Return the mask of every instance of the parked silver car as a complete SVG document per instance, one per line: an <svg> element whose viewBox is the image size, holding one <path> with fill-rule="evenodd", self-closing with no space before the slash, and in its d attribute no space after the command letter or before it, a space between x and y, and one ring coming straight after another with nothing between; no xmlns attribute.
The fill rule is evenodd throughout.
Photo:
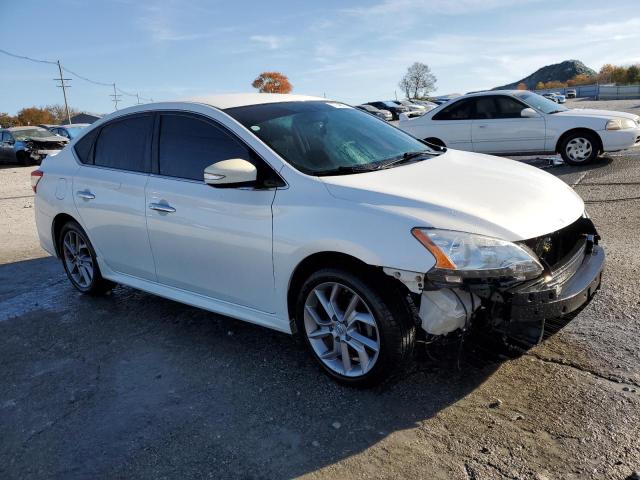
<svg viewBox="0 0 640 480"><path fill-rule="evenodd" d="M365 104L361 105L358 105L356 108L360 109L377 116L387 121L392 121L393 117L392 113L388 110L380 109L371 105Z"/></svg>

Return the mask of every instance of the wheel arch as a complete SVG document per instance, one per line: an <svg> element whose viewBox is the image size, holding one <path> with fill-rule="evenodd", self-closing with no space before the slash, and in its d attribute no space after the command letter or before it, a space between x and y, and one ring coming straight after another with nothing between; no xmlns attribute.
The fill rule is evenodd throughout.
<svg viewBox="0 0 640 480"><path fill-rule="evenodd" d="M79 225L81 224L72 216L66 213L58 213L54 218L52 222L52 239L55 251L58 258L61 258L61 253L60 249L59 240L60 234L63 226L71 220Z"/></svg>
<svg viewBox="0 0 640 480"><path fill-rule="evenodd" d="M583 127L578 127L565 131L557 140L555 148L555 152L560 153L560 149L563 142L568 136L575 134L588 134L594 137L597 141L598 152L602 152L603 147L603 143L601 138L599 134L594 130L589 128Z"/></svg>
<svg viewBox="0 0 640 480"><path fill-rule="evenodd" d="M397 288L408 291L404 284L392 277L385 274L381 267L371 265L354 256L340 252L334 251L323 251L311 254L300 261L294 270L290 277L287 292L287 308L291 330L295 334L297 330L295 319L295 312L297 296L305 280L315 271L325 267L337 267L344 268L353 273L361 273L368 276L367 278L389 285L393 285Z"/></svg>

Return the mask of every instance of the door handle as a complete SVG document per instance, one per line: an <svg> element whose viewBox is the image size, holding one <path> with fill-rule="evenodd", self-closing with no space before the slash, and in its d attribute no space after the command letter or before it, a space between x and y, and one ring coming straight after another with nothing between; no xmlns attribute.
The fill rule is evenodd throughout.
<svg viewBox="0 0 640 480"><path fill-rule="evenodd" d="M157 203L151 203L148 205L149 209L157 211L164 213L173 213L177 210L169 205Z"/></svg>
<svg viewBox="0 0 640 480"><path fill-rule="evenodd" d="M478 128L487 128L487 125L478 125Z"/></svg>
<svg viewBox="0 0 640 480"><path fill-rule="evenodd" d="M95 195L89 191L85 190L86 191L79 191L75 194L80 198L81 198L85 200L90 200L95 199Z"/></svg>

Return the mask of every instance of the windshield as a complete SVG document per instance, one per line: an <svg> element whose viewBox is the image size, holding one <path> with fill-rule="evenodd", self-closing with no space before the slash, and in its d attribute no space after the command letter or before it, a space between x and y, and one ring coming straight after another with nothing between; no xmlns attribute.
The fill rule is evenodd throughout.
<svg viewBox="0 0 640 480"><path fill-rule="evenodd" d="M255 105L227 109L226 112L245 126L295 168L309 175L321 175L331 171L342 169L363 169L373 167L380 162L402 156L407 152L426 151L432 153L425 144L369 114L340 103L316 101L289 102ZM358 171L349 170L350 174Z"/></svg>
<svg viewBox="0 0 640 480"><path fill-rule="evenodd" d="M520 99L530 106L547 114L559 112L569 110L565 107L561 106L555 102L535 93L527 92L523 92L521 93L515 93L514 96Z"/></svg>
<svg viewBox="0 0 640 480"><path fill-rule="evenodd" d="M32 128L34 129L15 130L11 132L15 139L20 141L31 138L42 138L51 137L54 135L47 130L36 128Z"/></svg>

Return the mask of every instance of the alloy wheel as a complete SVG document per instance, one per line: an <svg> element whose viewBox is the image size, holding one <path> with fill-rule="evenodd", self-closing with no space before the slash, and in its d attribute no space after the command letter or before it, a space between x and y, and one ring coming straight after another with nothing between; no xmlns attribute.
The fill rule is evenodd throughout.
<svg viewBox="0 0 640 480"><path fill-rule="evenodd" d="M68 230L64 236L63 241L63 251L64 261L70 276L77 285L84 289L89 288L92 282L94 274L94 266L92 257L86 239L80 234L73 230Z"/></svg>
<svg viewBox="0 0 640 480"><path fill-rule="evenodd" d="M380 336L374 316L365 301L349 287L337 282L325 282L315 287L307 296L304 307L304 323L306 335L314 352L325 366L338 374L350 377L358 377L364 375L372 369L378 358L380 350Z"/></svg>
<svg viewBox="0 0 640 480"><path fill-rule="evenodd" d="M567 143L566 148L566 154L572 161L577 162L583 162L591 156L593 149L592 143L589 139L582 137L577 137L572 139Z"/></svg>

